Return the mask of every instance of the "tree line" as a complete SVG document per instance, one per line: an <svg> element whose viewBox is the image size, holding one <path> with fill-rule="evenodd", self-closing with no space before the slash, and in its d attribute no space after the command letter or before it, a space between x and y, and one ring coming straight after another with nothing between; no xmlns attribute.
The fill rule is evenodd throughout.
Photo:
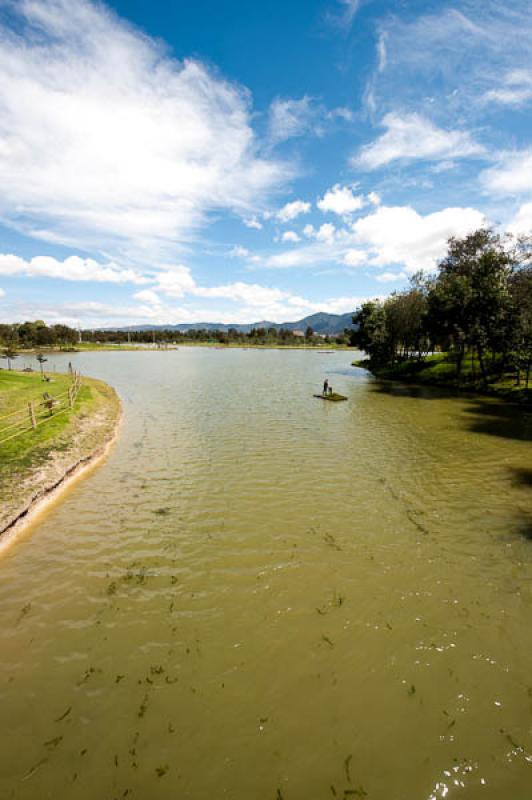
<svg viewBox="0 0 532 800"><path fill-rule="evenodd" d="M371 364L378 368L389 368L406 361L424 362L428 355L436 352L449 353L455 362L457 380L461 379L466 354L478 366L479 378L483 385L501 378L511 370L519 386L523 380L528 390L532 365L532 237L502 236L489 229L481 229L465 237L448 239L448 253L437 266L435 274L419 273L413 276L409 290L393 293L388 299L365 302L353 317L354 329L350 334L350 344L368 353Z"/></svg>
<svg viewBox="0 0 532 800"><path fill-rule="evenodd" d="M91 344L154 344L162 346L170 344L203 343L253 345L296 345L346 344L348 340L347 333L323 337L316 334L309 325L299 336L289 329L270 327L257 328L245 333L232 327L225 331L204 329L200 328L183 332L170 329L164 329L137 331L118 330L84 330L80 332L68 326L59 324L47 326L43 320L13 324L0 324L0 344L4 350L16 354L16 350L23 350L35 348L73 348L80 341Z"/></svg>

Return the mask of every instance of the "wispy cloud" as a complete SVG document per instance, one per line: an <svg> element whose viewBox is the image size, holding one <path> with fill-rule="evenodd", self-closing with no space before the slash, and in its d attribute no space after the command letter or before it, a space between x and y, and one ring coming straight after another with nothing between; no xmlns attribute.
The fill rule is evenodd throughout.
<svg viewBox="0 0 532 800"><path fill-rule="evenodd" d="M271 103L269 114L269 140L274 144L296 137L304 136L314 125L315 115L312 98L305 96L299 99L287 98L277 98Z"/></svg>
<svg viewBox="0 0 532 800"><path fill-rule="evenodd" d="M149 283L150 279L138 271L123 267L112 262L106 263L100 263L93 259L70 256L63 260L48 256L37 256L28 260L12 254L0 254L0 275L11 277L22 276L36 278L50 278L71 281L92 281L100 283L127 284L125 283L142 284Z"/></svg>
<svg viewBox="0 0 532 800"><path fill-rule="evenodd" d="M531 40L532 36L532 18L529 0L515 0L511 4L498 0L462 0L459 5L440 4L439 8L419 14L389 15L380 19L378 25L375 66L366 88L366 105L371 114L384 114L399 107L408 112L418 111L430 104L435 121L441 125L453 118L476 119L483 114L486 95L500 102L511 95L489 93L518 88L505 86L506 79L514 80L516 70L529 70L532 66Z"/></svg>
<svg viewBox="0 0 532 800"><path fill-rule="evenodd" d="M521 107L532 101L532 69L514 69L505 74L498 87L490 90L486 92L483 98L485 102L509 106Z"/></svg>
<svg viewBox="0 0 532 800"><path fill-rule="evenodd" d="M381 124L387 130L373 142L363 147L357 155L352 158L352 165L369 170L384 166L396 160L412 160L416 159L433 160L443 160L483 156L485 152L484 148L473 140L467 131L447 130L439 128L426 118L416 113L402 114L391 112L384 116Z"/></svg>
<svg viewBox="0 0 532 800"><path fill-rule="evenodd" d="M9 7L17 19L12 29L0 28L0 219L19 230L54 241L95 248L134 259L163 256L170 248L188 241L213 210L229 209L250 220L256 210L264 207L270 192L285 183L291 169L270 158L261 157L251 123L250 97L244 89L223 79L198 61L178 62L168 57L157 43L123 23L102 5L83 0L23 0Z"/></svg>

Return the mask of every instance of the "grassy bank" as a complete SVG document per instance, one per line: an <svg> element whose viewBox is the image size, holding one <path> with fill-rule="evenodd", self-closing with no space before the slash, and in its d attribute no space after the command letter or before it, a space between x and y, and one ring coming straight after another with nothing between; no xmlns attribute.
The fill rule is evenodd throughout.
<svg viewBox="0 0 532 800"><path fill-rule="evenodd" d="M0 532L21 512L62 478L76 463L90 458L92 454L103 448L113 435L120 413L120 402L114 390L103 382L83 377L81 388L73 409L57 415L52 414L44 423L0 445L0 494L2 501L0 512ZM26 409L30 402L37 404L42 401L43 392L47 392L53 397L67 391L70 384L70 376L50 373L50 382L43 382L39 374L0 370L0 417L21 409ZM1 421L7 425L9 419Z"/></svg>
<svg viewBox="0 0 532 800"><path fill-rule="evenodd" d="M355 361L352 365L366 368L378 378L416 384L437 386L459 391L500 396L516 402L532 402L532 389L526 390L523 385L515 386L515 374L506 374L501 376L497 370L489 371L488 376L488 386L484 385L481 379L480 366L477 360L469 356L464 360L460 377L456 371L456 361L454 355L447 353L438 353L419 361L412 359L396 363L394 366L380 367L375 365L369 360Z"/></svg>

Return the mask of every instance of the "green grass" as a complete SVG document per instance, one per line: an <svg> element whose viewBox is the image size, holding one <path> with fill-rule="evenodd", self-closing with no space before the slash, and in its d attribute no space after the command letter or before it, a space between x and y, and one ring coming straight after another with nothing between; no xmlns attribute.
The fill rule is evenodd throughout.
<svg viewBox="0 0 532 800"><path fill-rule="evenodd" d="M513 400L528 401L532 398L532 391L527 392L524 386L515 386L515 375L511 372L501 375L500 370L487 359L488 383L487 388L483 383L478 359L467 354L462 363L461 374L458 378L456 371L456 359L453 353L439 353L428 356L420 361L413 359L400 362L390 367L374 367L369 360L353 362L353 366L365 367L378 377L393 380L446 387L455 389L506 396Z"/></svg>
<svg viewBox="0 0 532 800"><path fill-rule="evenodd" d="M0 446L0 495L8 501L20 494L21 483L49 460L51 456L69 451L75 443L76 451L88 455L109 433L119 412L119 401L113 389L101 382L83 377L82 386L73 409L49 417L34 430L30 429ZM39 373L24 373L0 369L0 417L20 409L25 411L29 402L40 403L45 390L53 397L67 390L70 384L70 376L50 373L51 382L43 382ZM100 422L92 430L87 425L81 442L76 441L82 424L89 415ZM0 439L4 426L12 421L8 418L0 420Z"/></svg>

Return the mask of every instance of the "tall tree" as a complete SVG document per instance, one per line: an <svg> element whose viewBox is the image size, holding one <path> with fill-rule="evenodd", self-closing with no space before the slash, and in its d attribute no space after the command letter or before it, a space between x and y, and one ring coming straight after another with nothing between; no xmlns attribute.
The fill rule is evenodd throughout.
<svg viewBox="0 0 532 800"><path fill-rule="evenodd" d="M451 339L457 354L457 373L460 374L464 355L468 346L477 352L483 382L487 383L486 354L487 348L496 349L500 343L511 308L508 280L515 263L515 258L507 244L499 235L488 229L481 229L461 239L451 237L447 256L439 265L437 279L433 281L429 295L429 314L433 334L447 336Z"/></svg>

